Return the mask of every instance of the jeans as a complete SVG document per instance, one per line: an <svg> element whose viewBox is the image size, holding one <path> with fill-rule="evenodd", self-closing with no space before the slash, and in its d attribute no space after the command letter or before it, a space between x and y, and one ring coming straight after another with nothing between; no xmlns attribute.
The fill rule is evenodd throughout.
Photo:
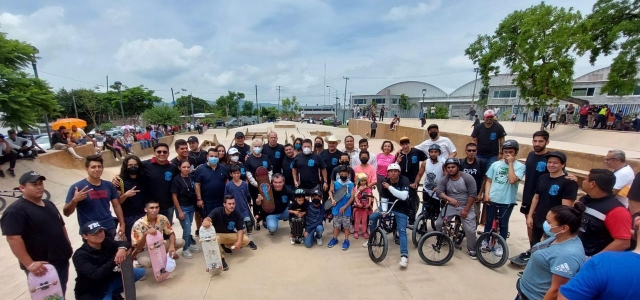
<svg viewBox="0 0 640 300"><path fill-rule="evenodd" d="M168 219L171 225L173 222L173 220L175 209L174 207L168 207L170 208L162 209L159 212L159 214L163 215L168 218Z"/></svg>
<svg viewBox="0 0 640 300"><path fill-rule="evenodd" d="M122 278L123 277L119 276L115 278L110 282L103 300L111 300L113 295L114 294L118 294L118 295L124 292ZM134 277L136 282L138 281L145 275L146 271L144 268L134 268L133 273L134 273Z"/></svg>
<svg viewBox="0 0 640 300"><path fill-rule="evenodd" d="M77 142L74 142L78 145L85 145L87 142L87 138L82 138L75 141Z"/></svg>
<svg viewBox="0 0 640 300"><path fill-rule="evenodd" d="M527 122L528 120L528 113L522 113L522 120L523 122Z"/></svg>
<svg viewBox="0 0 640 300"><path fill-rule="evenodd" d="M490 206L486 206L486 219L484 227L484 231L485 233L490 231L492 227L492 223L495 218L496 214L498 215L500 235L506 240L508 235L509 223L510 216L515 205L516 204L500 204L491 202Z"/></svg>
<svg viewBox="0 0 640 300"><path fill-rule="evenodd" d="M181 226L183 230L183 235L182 237L185 242L185 246L183 247L183 251L188 249L192 244L191 237L191 226L193 222L195 211L193 206L180 206L181 209L185 217L183 221L179 219Z"/></svg>
<svg viewBox="0 0 640 300"><path fill-rule="evenodd" d="M408 216L404 214L400 213L394 211L393 214L395 218L396 223L400 242L400 255L408 258L407 234L406 227L407 229ZM379 220L381 216L380 212L375 212L369 216L370 223L369 230L372 235L378 224Z"/></svg>
<svg viewBox="0 0 640 300"><path fill-rule="evenodd" d="M144 149L149 147L149 142L146 140L139 140L138 142L140 143L141 147L141 149Z"/></svg>
<svg viewBox="0 0 640 300"><path fill-rule="evenodd" d="M287 209L285 209L282 213L278 214L274 214L268 215L266 217L266 226L269 232L271 233L275 232L278 228L278 221L288 221L289 213Z"/></svg>
<svg viewBox="0 0 640 300"><path fill-rule="evenodd" d="M491 165L498 160L498 156L491 156L481 155L477 155L477 157L482 159L485 160L486 167L487 171Z"/></svg>
<svg viewBox="0 0 640 300"><path fill-rule="evenodd" d="M307 237L304 238L304 243L305 247L310 248L313 246L314 239L321 239L324 231L324 228L322 224L321 224L316 227L316 228L309 231Z"/></svg>

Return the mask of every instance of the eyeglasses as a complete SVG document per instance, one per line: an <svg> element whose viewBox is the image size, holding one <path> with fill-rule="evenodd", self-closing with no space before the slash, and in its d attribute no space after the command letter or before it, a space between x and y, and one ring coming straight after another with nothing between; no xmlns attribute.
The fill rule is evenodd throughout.
<svg viewBox="0 0 640 300"><path fill-rule="evenodd" d="M477 152L477 150L469 149L470 150L466 150L466 152Z"/></svg>
<svg viewBox="0 0 640 300"><path fill-rule="evenodd" d="M168 151L163 150L159 150L155 152L158 154L167 154L170 152Z"/></svg>

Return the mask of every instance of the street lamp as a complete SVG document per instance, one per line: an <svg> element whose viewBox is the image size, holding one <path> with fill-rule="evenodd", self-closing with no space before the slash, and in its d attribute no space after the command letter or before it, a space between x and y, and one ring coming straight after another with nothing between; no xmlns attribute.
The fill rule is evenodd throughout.
<svg viewBox="0 0 640 300"><path fill-rule="evenodd" d="M122 117L123 121L125 124L122 125L126 125L126 121L123 108L123 103L121 93L121 89L122 83L119 81L115 81L114 84L118 92L120 104Z"/></svg>
<svg viewBox="0 0 640 300"><path fill-rule="evenodd" d="M195 117L194 108L192 100L192 94L190 91L189 96L190 103L191 109L191 114L192 124L195 128ZM182 93L187 91L187 89L181 88ZM176 94L180 93L180 91L176 93Z"/></svg>
<svg viewBox="0 0 640 300"><path fill-rule="evenodd" d="M423 109L425 94L426 96L427 89L425 88L426 89L422 89L422 99L421 104L420 108L421 106L421 111L420 115L421 119L423 114L424 114L424 107Z"/></svg>
<svg viewBox="0 0 640 300"><path fill-rule="evenodd" d="M34 51L34 52L31 63L32 63L32 67L34 72L35 79L39 79L37 68L36 56L39 52L38 48L33 47ZM45 112L44 115L45 126L46 128L47 134L49 138L50 144L49 146L52 147L51 140L51 133L49 125L48 116L47 112Z"/></svg>

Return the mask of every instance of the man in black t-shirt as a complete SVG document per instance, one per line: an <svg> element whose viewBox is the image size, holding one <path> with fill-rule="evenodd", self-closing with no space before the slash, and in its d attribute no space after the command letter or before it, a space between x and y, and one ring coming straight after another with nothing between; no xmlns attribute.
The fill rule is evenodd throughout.
<svg viewBox="0 0 640 300"><path fill-rule="evenodd" d="M560 205L572 206L577 197L578 185L574 180L567 179L563 169L566 165L567 158L565 154L561 152L550 152L545 155L547 159L546 167L549 172L541 175L537 183L530 210L527 215L527 226L531 228L532 234L530 241L531 248L540 241L544 233L543 224L546 220L547 214L552 207Z"/></svg>
<svg viewBox="0 0 640 300"><path fill-rule="evenodd" d="M145 185L150 187L145 194L146 199L153 199L160 204L160 213L168 218L170 222L173 222L174 212L174 207L170 189L173 177L179 174L178 167L170 163L168 159L169 155L169 146L165 143L159 143L154 146L154 157L148 160L142 162L143 172L143 177L145 180Z"/></svg>
<svg viewBox="0 0 640 300"><path fill-rule="evenodd" d="M244 224L243 219L239 213L235 211L236 201L232 195L226 195L222 207L215 208L202 222L202 226L208 228L213 225L216 231L218 242L220 249L220 254L222 258L223 268L225 271L229 269L228 265L225 260L223 246L231 249L238 250L249 244L250 240L244 233Z"/></svg>
<svg viewBox="0 0 640 300"><path fill-rule="evenodd" d="M23 174L19 179L19 188L23 195L14 202L8 206L0 218L0 224L3 235L7 237L9 247L19 261L20 268L26 273L30 272L39 277L45 275L47 271L45 263L51 264L57 271L64 295L66 291L69 271L69 261L73 252L68 236L63 219L53 202L42 200L45 177L35 172L30 171Z"/></svg>
<svg viewBox="0 0 640 300"><path fill-rule="evenodd" d="M468 143L465 148L466 158L460 161L461 164L460 167L462 171L470 175L474 178L476 185L476 191L478 192L478 196L474 205L476 220L477 224L480 225L481 206L482 194L483 196L482 188L484 185L485 176L487 168L485 161L476 157L477 151L477 146L473 143Z"/></svg>
<svg viewBox="0 0 640 300"><path fill-rule="evenodd" d="M320 155L326 167L326 173L331 175L336 168L339 164L340 159L342 152L337 149L338 141L336 137L332 135L327 138L328 149L323 150ZM323 180L323 198L326 199L329 197L328 192L331 185L335 179L325 177Z"/></svg>
<svg viewBox="0 0 640 300"><path fill-rule="evenodd" d="M502 158L502 144L506 135L506 133L502 125L494 121L495 115L494 110L487 110L484 114L484 123L474 127L473 131L471 135L473 142L477 145L478 149L477 157L485 160L486 162L487 169L496 161Z"/></svg>
<svg viewBox="0 0 640 300"><path fill-rule="evenodd" d="M420 181L425 171L426 167L427 154L424 152L410 146L410 139L407 137L403 137L398 141L402 148L396 155L396 163L401 167L401 176L405 177L410 181L409 194L410 199L414 199L416 201L412 201L412 211L409 212L409 223L413 225L415 218L415 212L417 211L419 203L418 202L419 197L417 192Z"/></svg>
<svg viewBox="0 0 640 300"><path fill-rule="evenodd" d="M294 191L285 186L284 182L284 178L282 174L275 174L272 179L272 191L274 199L275 208L273 212L266 214L265 219L267 229L272 236L278 228L278 221L287 221L289 216L288 209L290 203L294 198ZM263 199L261 195L258 194L257 205L261 205Z"/></svg>
<svg viewBox="0 0 640 300"><path fill-rule="evenodd" d="M195 160L195 164L193 165L194 169L201 165L206 163L207 161L207 151L201 150L199 144L198 138L195 136L190 136L187 140L189 148L189 150L188 155Z"/></svg>
<svg viewBox="0 0 640 300"><path fill-rule="evenodd" d="M282 162L282 175L284 175L285 181L285 185L291 189L295 191L295 185L293 177L293 162L295 158L294 146L291 144L284 145L284 150L285 156Z"/></svg>
<svg viewBox="0 0 640 300"><path fill-rule="evenodd" d="M251 150L249 145L245 144L245 136L243 132L242 131L238 131L235 135L235 145L230 148L234 148L238 149L240 156L239 161L243 163L245 163L245 161L250 153L250 149Z"/></svg>
<svg viewBox="0 0 640 300"><path fill-rule="evenodd" d="M269 179L273 174L273 169L269 159L266 155L262 154L263 146L262 140L258 139L254 139L252 143L252 151L246 160L245 163L247 178L249 185L249 189L250 195L253 200L253 212L257 222L261 219L264 220L263 212L260 205L255 204L259 192L258 189L258 184L256 176L256 170L260 167L264 167L269 173Z"/></svg>
<svg viewBox="0 0 640 300"><path fill-rule="evenodd" d="M191 170L193 171L197 164L196 158L191 156L189 152L188 142L183 139L179 139L174 142L175 152L176 150L177 156L170 161L170 162L175 165L179 168L180 162L184 160L188 160L191 166Z"/></svg>
<svg viewBox="0 0 640 300"><path fill-rule="evenodd" d="M320 156L312 151L312 141L306 138L303 142L303 153L299 153L295 158L293 164L293 175L296 188L303 188L308 194L314 189L322 190L320 178L327 178L326 165ZM323 176L319 176L321 172Z"/></svg>
<svg viewBox="0 0 640 300"><path fill-rule="evenodd" d="M282 173L282 165L285 154L284 146L278 143L278 138L277 133L272 131L268 135L268 143L262 147L262 153L268 157L273 169L273 173Z"/></svg>

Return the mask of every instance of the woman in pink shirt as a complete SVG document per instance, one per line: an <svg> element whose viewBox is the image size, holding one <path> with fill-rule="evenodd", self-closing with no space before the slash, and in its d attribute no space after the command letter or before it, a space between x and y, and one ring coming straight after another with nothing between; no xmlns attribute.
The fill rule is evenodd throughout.
<svg viewBox="0 0 640 300"><path fill-rule="evenodd" d="M377 184L376 175L376 171L374 167L368 163L370 156L369 152L363 149L358 156L361 163L354 167L354 171L357 175L357 173L366 173L368 180L368 184L365 186L359 186L357 190L363 190L366 188L371 188Z"/></svg>
<svg viewBox="0 0 640 300"><path fill-rule="evenodd" d="M377 154L376 158L377 166L376 175L377 173L377 185L378 191L382 191L382 183L387 175L387 169L388 165L395 162L395 156L391 153L395 150L392 142L388 140L383 142L381 147L382 153Z"/></svg>

